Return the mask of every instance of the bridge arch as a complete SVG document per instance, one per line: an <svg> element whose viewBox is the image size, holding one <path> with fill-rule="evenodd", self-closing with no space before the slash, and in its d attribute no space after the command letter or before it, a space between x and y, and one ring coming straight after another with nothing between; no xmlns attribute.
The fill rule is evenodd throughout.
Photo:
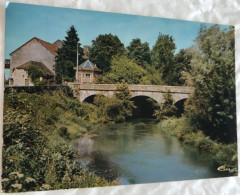
<svg viewBox="0 0 240 195"><path fill-rule="evenodd" d="M181 99L175 102L174 104L178 110L177 114L179 117L183 114L185 109L185 105L184 105L186 101L188 98L184 98L182 99Z"/></svg>
<svg viewBox="0 0 240 195"><path fill-rule="evenodd" d="M159 109L160 107L159 103L154 99L148 96L142 95L139 95L132 97L130 100L134 102L134 104L136 107L133 112L133 116L136 117L149 117L149 118L153 117L154 110Z"/></svg>
<svg viewBox="0 0 240 195"><path fill-rule="evenodd" d="M94 101L94 99L97 95L104 96L103 94L92 94L94 95L90 95L83 100L82 102L93 103Z"/></svg>

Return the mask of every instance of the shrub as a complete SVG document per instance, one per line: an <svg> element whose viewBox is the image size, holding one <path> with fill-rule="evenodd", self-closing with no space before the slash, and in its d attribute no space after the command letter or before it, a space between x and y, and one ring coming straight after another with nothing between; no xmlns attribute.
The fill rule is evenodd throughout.
<svg viewBox="0 0 240 195"><path fill-rule="evenodd" d="M214 149L214 142L208 138L204 137L203 137L199 139L197 139L196 146L198 147L199 151L203 152L207 152L209 153L213 151Z"/></svg>
<svg viewBox="0 0 240 195"><path fill-rule="evenodd" d="M164 102L160 108L159 110L155 110L154 114L152 115L154 116L160 121L167 119L168 117L172 117L176 115L177 109L173 103L173 99L171 94L169 90L167 93L163 95L164 97Z"/></svg>
<svg viewBox="0 0 240 195"><path fill-rule="evenodd" d="M237 164L237 144L233 144L229 145L221 145L218 152L217 153L215 158L218 164L221 165L236 166Z"/></svg>
<svg viewBox="0 0 240 195"><path fill-rule="evenodd" d="M59 135L62 137L69 138L68 128L64 125L61 125L59 129Z"/></svg>

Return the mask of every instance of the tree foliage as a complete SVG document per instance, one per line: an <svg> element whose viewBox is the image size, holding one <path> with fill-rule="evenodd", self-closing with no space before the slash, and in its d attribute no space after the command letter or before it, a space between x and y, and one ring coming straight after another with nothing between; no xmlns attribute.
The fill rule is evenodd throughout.
<svg viewBox="0 0 240 195"><path fill-rule="evenodd" d="M164 99L162 105L161 105L159 110L155 110L154 112L154 116L160 121L167 119L168 117L172 117L176 115L177 109L175 105L173 103L173 99L171 94L169 90L167 93L163 95Z"/></svg>
<svg viewBox="0 0 240 195"><path fill-rule="evenodd" d="M130 84L142 84L145 78L146 72L142 67L137 65L134 61L127 58L128 57L124 55L122 56L115 56L113 59L112 58L110 71L101 77L99 77L98 81L101 83L120 83L124 82Z"/></svg>
<svg viewBox="0 0 240 195"><path fill-rule="evenodd" d="M156 69L161 71L162 73L162 78L165 82L167 84L171 85L173 82L173 77L172 73L174 72L174 53L176 48L173 37L168 35L164 35L160 33L158 37L158 39L153 47L153 48L151 52L152 59L152 63L155 68Z"/></svg>
<svg viewBox="0 0 240 195"><path fill-rule="evenodd" d="M172 84L175 85L184 85L185 84L184 73L186 73L190 71L190 65L192 58L192 54L187 50L189 49L181 49L174 57L174 66L172 74Z"/></svg>
<svg viewBox="0 0 240 195"><path fill-rule="evenodd" d="M83 50L80 46L82 45L78 43L79 41L78 35L76 30L74 26L71 26L69 30L67 31L67 35L64 40L61 48L57 50L57 55L55 58L55 63L56 79L57 83L61 84L64 80L68 80L73 81L75 76L75 72L74 67L76 67L77 63L77 48L78 46L79 58L79 64L84 61L83 60L82 58L83 54Z"/></svg>
<svg viewBox="0 0 240 195"><path fill-rule="evenodd" d="M97 95L94 99L94 104L98 107L97 111L99 120L103 123L106 122L112 121L113 122L120 122L125 121L128 117L132 116L133 109L135 108L134 103L129 99L131 98L130 91L127 85L125 84L120 84L117 86L117 90L112 97L106 97L102 95Z"/></svg>
<svg viewBox="0 0 240 195"><path fill-rule="evenodd" d="M34 85L34 86L38 86L47 85L54 82L53 76L50 76L44 73L44 71L38 67L33 63L27 67L27 70L28 74L30 77ZM42 80L40 80L40 77L42 77Z"/></svg>
<svg viewBox="0 0 240 195"><path fill-rule="evenodd" d="M132 59L140 66L144 68L146 68L147 64L151 64L151 54L150 50L149 45L147 42L143 43L141 43L141 41L138 37L137 39L133 39L130 44L127 48L127 56L131 59Z"/></svg>
<svg viewBox="0 0 240 195"><path fill-rule="evenodd" d="M236 110L235 87L235 74L234 43L234 28L232 27L227 31L221 30L217 24L207 29L206 26L201 26L200 33L196 40L197 48L191 64L191 73L195 90L194 96L190 103L191 104L190 109L191 116L197 120L202 128L207 129L206 132L213 137L221 140L222 141L232 141L236 139Z"/></svg>
<svg viewBox="0 0 240 195"><path fill-rule="evenodd" d="M12 88L8 93L5 92L3 128L3 137L4 143L3 147L2 172L2 187L5 192L18 192L62 189L114 185L114 183L108 182L104 179L99 177L94 174L82 169L80 165L74 162L77 156L77 152L70 147L65 139L70 138L75 139L85 133L87 127L90 123L89 115L95 114L96 110L90 106L85 104L81 104L78 100L68 97L64 91L52 91L36 93L30 93L22 92L18 93Z"/></svg>
<svg viewBox="0 0 240 195"><path fill-rule="evenodd" d="M97 65L97 67L103 70L103 72L108 72L110 69L111 62L112 58L116 55L120 55L124 53L125 51L124 45L123 44L116 35L108 34L104 34L106 35L99 35L96 39L92 41L92 45L90 49L90 57L89 57L93 63Z"/></svg>

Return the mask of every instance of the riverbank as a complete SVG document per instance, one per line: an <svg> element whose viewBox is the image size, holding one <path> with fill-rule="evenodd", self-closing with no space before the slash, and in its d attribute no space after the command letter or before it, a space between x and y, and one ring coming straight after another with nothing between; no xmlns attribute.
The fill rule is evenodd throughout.
<svg viewBox="0 0 240 195"><path fill-rule="evenodd" d="M18 192L78 188L105 186L119 185L119 181L109 181L85 170L81 166L75 162L78 153L69 145L69 140L77 138L82 136L88 132L89 127L98 122L95 111L93 106L88 104L81 104L79 101L69 97L68 89L64 88L57 91L40 91L35 93L17 92L14 90L9 90L4 97L4 123L3 136L4 140L3 151L3 160L2 165L3 169L2 178L2 186L4 192Z"/></svg>
<svg viewBox="0 0 240 195"><path fill-rule="evenodd" d="M159 124L161 131L165 132L174 136L175 136L185 144L194 148L201 152L211 156L216 162L218 166L218 171L228 171L233 176L237 176L238 172L237 148L237 143L227 144L220 143L216 141L210 139L209 137L205 136L201 130L197 130L190 122L190 119L184 117L181 118L169 118L160 122Z"/></svg>
<svg viewBox="0 0 240 195"><path fill-rule="evenodd" d="M70 146L69 141L90 134L96 133L96 131L90 131L94 125L102 123L111 123L124 121L126 117L131 116L134 107L133 103L129 101L130 97L126 87L122 86L121 91L111 98L99 96L94 104L82 103L72 97L69 89L64 87L60 90L52 91L40 91L32 93L20 92L13 90L8 90L4 97L4 125L3 168L2 182L4 192L16 192L63 189L91 187L119 185L120 181L107 180L83 169L75 160L78 156L77 151ZM207 137L200 131L195 130L191 125L187 118L170 118L159 123L162 130L175 135L186 144L193 146L202 152L212 155L218 164L222 166L221 170L229 169L232 174L237 174L237 155L236 144L226 145L214 142ZM138 137L140 132L135 132L134 137Z"/></svg>

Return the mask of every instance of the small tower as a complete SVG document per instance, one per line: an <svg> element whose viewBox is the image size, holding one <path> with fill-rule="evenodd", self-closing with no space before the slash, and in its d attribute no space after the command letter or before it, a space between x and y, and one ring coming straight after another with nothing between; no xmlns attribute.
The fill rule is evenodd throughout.
<svg viewBox="0 0 240 195"><path fill-rule="evenodd" d="M97 82L96 81L97 76L103 71L101 69L97 68L97 66L93 64L90 60L87 60L81 64L76 72L76 82L79 83L84 84L93 83ZM77 79L77 72L78 74L78 82Z"/></svg>

